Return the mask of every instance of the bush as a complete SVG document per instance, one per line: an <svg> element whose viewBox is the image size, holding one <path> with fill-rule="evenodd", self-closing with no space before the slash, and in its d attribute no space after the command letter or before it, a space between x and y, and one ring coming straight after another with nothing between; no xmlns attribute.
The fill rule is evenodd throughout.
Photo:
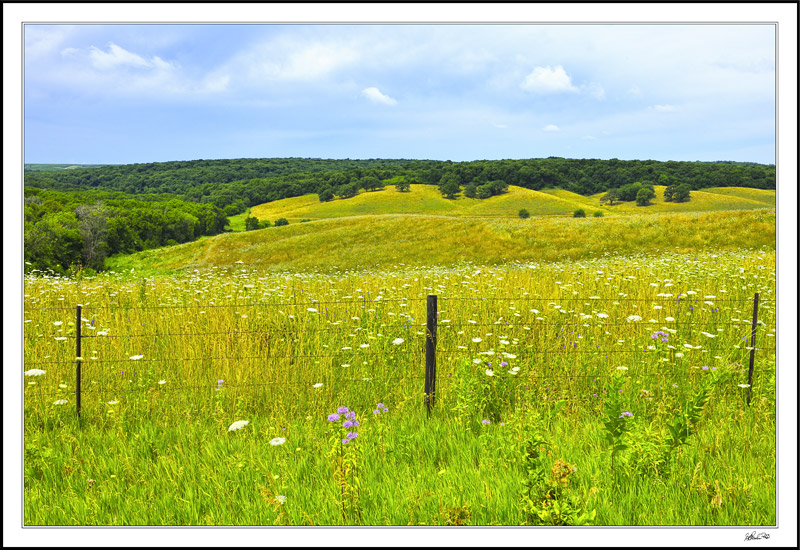
<svg viewBox="0 0 800 550"><path fill-rule="evenodd" d="M274 226L275 224L275 227L285 226L289 224L288 220L285 218L281 218L277 220L276 220Z"/></svg>
<svg viewBox="0 0 800 550"><path fill-rule="evenodd" d="M602 211L595 211L593 215L595 217L603 217L604 215Z"/></svg>
<svg viewBox="0 0 800 550"><path fill-rule="evenodd" d="M304 219L300 220L300 223L306 223L311 221L311 219Z"/></svg>
<svg viewBox="0 0 800 550"><path fill-rule="evenodd" d="M524 209L520 209L518 214L520 219L525 219L530 217L530 214L526 209L522 208Z"/></svg>
<svg viewBox="0 0 800 550"><path fill-rule="evenodd" d="M578 218L585 218L586 216L586 214L584 210L582 209L578 209L574 211L573 216L573 217Z"/></svg>
<svg viewBox="0 0 800 550"><path fill-rule="evenodd" d="M333 190L329 187L327 187L319 192L319 198L320 202L328 202L334 199L334 195Z"/></svg>

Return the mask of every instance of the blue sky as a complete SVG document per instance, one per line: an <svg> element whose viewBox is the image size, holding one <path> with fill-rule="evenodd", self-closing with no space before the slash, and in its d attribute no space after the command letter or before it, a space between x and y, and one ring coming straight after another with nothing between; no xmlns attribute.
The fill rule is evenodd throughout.
<svg viewBox="0 0 800 550"><path fill-rule="evenodd" d="M767 25L395 25L26 25L24 31L25 163L121 163L241 157L407 158L454 160L548 157L775 162L775 26Z"/></svg>

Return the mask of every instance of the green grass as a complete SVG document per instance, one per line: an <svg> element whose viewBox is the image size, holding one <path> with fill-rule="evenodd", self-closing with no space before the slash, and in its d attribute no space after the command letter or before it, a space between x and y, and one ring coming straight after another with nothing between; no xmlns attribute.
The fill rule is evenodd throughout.
<svg viewBox="0 0 800 550"><path fill-rule="evenodd" d="M501 264L513 258L518 261L550 261L591 259L607 254L630 254L657 250L678 252L691 250L775 247L775 211L759 210L724 213L698 213L625 216L580 219L568 218L529 218L487 219L424 215L370 215L336 218L234 234L225 234L200 241L109 258L106 263L112 271L135 269L147 275L170 270L233 266L237 261L271 270L336 271L361 267L383 268L403 263L410 265L444 265L467 261L482 264Z"/></svg>
<svg viewBox="0 0 800 550"><path fill-rule="evenodd" d="M233 232L245 232L245 218L250 217L250 209L248 208L244 213L237 215L228 217L228 228Z"/></svg>
<svg viewBox="0 0 800 550"><path fill-rule="evenodd" d="M739 188L720 188L729 190L728 194L706 191L693 191L691 201L684 203L667 203L663 201L664 186L656 186L656 197L651 206L638 208L633 201L609 205L600 202L601 194L588 197L560 189L536 191L510 185L508 193L482 200L466 198L462 195L454 200L444 199L436 186L414 184L409 192L399 192L389 184L384 190L369 192L361 191L356 197L321 203L315 193L263 204L252 207L252 214L259 219L273 222L283 216L291 222L306 219L314 220L365 215L399 214L418 215L439 215L457 217L516 217L521 208L527 209L532 216L570 216L579 207L591 212L602 211L606 216L639 214L759 209L768 207L771 194L774 206L774 191L754 190Z"/></svg>
<svg viewBox="0 0 800 550"><path fill-rule="evenodd" d="M25 525L535 525L542 521L526 511L520 495L529 488L542 504L549 489L560 502L595 514L594 525L775 525L775 252L716 249L681 253L663 251L571 261L425 267L411 265L330 273L272 271L248 264L144 278L139 274L106 274L80 280L30 276L25 278L25 367L47 370L43 376L25 378ZM673 452L669 470L655 462L669 423L709 376L720 378L687 443ZM434 414L427 419L422 400L426 295L439 295L438 380ZM621 403L633 415L613 469L602 419L609 405L602 399L615 375L626 380ZM753 292L761 293L758 360L751 408L744 405L747 351L741 337L749 334ZM343 404L357 411L359 437L346 449L357 452L354 463L339 463L342 447L325 417ZM83 303L82 426L74 414L74 308ZM562 485L550 473L560 459L577 469ZM653 341L651 332L669 329L669 342ZM241 431L227 431L236 419L251 422ZM376 415L371 411L380 400L390 411ZM537 432L549 445L529 441ZM343 486L335 474L348 467ZM553 414L555 402L568 400L561 410Z"/></svg>

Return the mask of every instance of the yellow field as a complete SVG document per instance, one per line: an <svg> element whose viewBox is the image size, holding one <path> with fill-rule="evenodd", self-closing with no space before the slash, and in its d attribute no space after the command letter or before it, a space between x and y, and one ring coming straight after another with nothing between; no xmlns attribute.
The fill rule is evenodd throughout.
<svg viewBox="0 0 800 550"><path fill-rule="evenodd" d="M427 266L452 264L467 261L482 264L498 264L510 261L552 261L575 260L611 254L652 253L659 251L683 252L702 249L725 250L744 248L774 250L776 229L774 209L721 213L663 213L659 216L635 215L601 218L574 218L570 217L486 219L427 215L402 215L362 216L314 221L241 233L229 233L191 243L109 258L109 269L173 270L235 265L237 261L271 270L336 271L361 267L389 267L400 264Z"/></svg>

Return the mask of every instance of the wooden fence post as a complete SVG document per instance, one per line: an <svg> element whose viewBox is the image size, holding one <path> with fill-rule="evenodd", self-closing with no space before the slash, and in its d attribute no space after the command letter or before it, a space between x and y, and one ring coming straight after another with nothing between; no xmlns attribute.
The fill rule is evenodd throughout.
<svg viewBox="0 0 800 550"><path fill-rule="evenodd" d="M425 396L425 401L428 415L429 417L435 401L436 375L436 353L437 331L437 295L427 295L427 319L426 342Z"/></svg>
<svg viewBox="0 0 800 550"><path fill-rule="evenodd" d="M81 314L82 306L79 304L76 309L77 310L76 321L76 408L78 417L80 420L81 398L81 365L82 361L81 348Z"/></svg>
<svg viewBox="0 0 800 550"><path fill-rule="evenodd" d="M751 399L753 378L755 351L757 322L758 309L759 295L756 291L754 298L752 323L751 336L750 348L751 346L748 376L748 391L747 404L750 405Z"/></svg>

